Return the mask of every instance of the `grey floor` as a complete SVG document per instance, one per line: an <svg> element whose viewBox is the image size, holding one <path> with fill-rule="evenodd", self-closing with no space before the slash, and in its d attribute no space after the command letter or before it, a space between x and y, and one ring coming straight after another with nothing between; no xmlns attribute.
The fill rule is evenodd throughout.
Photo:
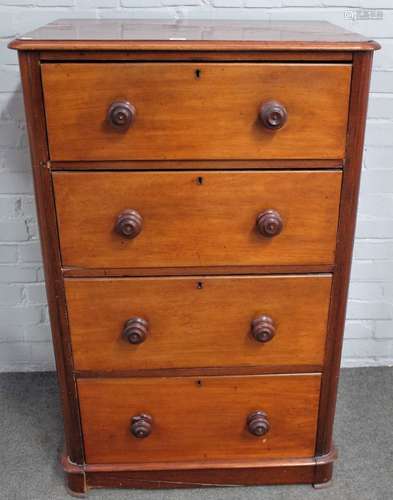
<svg viewBox="0 0 393 500"><path fill-rule="evenodd" d="M329 489L315 490L309 486L286 486L219 488L151 491L133 490L94 490L88 494L92 500L102 499L111 500L247 500L323 500L327 499L342 500L393 500L393 368L364 368L360 369L343 370L341 380L335 432L335 441L340 450L339 459L336 464L333 484ZM54 374L0 374L0 500L54 500L70 498L64 489L62 473L57 463L62 444L62 424L58 402L58 391Z"/></svg>

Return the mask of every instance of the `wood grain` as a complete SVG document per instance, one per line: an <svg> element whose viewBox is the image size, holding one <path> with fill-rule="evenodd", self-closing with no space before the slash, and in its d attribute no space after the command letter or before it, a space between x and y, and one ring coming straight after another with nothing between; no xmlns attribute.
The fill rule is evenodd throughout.
<svg viewBox="0 0 393 500"><path fill-rule="evenodd" d="M307 365L322 366L324 358L324 350L331 281L330 276L306 277L223 277L104 279L66 280L66 291L75 370L112 370L231 366L284 365L300 365L303 371ZM127 318L140 316L149 322L149 334L143 344L131 345L121 334ZM270 315L274 320L276 332L272 340L263 345L251 336L251 324L254 318L264 313Z"/></svg>
<svg viewBox="0 0 393 500"><path fill-rule="evenodd" d="M53 174L63 265L67 267L103 268L247 265L316 265L333 264L341 181L341 172L198 172L182 173L168 172L146 173L73 173L57 172ZM134 239L128 241L113 230L118 214L128 208L137 210L144 219L143 231ZM260 235L256 229L256 217L260 212L272 208L281 214L284 226L280 235L269 239Z"/></svg>
<svg viewBox="0 0 393 500"><path fill-rule="evenodd" d="M277 62L281 61L302 62L329 62L327 63L346 61L352 61L352 51L346 51L341 52L330 50L303 50L285 51L247 50L216 50L212 49L204 50L186 50L182 51L164 50L157 51L151 50L132 50L122 51L110 50L100 51L96 49L87 50L67 51L54 49L40 51L40 57L42 61L54 61L58 62L63 61L73 62L82 61L145 61L193 61L238 62L236 61L249 62Z"/></svg>
<svg viewBox="0 0 393 500"><path fill-rule="evenodd" d="M281 274L309 274L313 273L317 274L330 273L334 272L335 264L311 265L303 264L305 265L251 266L238 265L228 266L213 266L205 267L201 266L191 267L173 267L157 268L151 267L147 268L133 267L112 269L114 268L98 268L62 267L63 277L76 278L86 278L90 277L94 278L105 277L139 277L148 276L152 277L173 276L181 276L185 275L189 276L208 275L265 275L270 274L274 275Z"/></svg>
<svg viewBox="0 0 393 500"><path fill-rule="evenodd" d="M108 63L104 64L42 63L42 73L51 160L95 160L236 159L305 158L334 159L343 158L347 121L351 65L339 64L171 63ZM127 132L114 130L106 121L107 112L113 101L126 100L136 108L136 118ZM282 129L274 131L265 128L258 118L260 105L273 99L281 102L288 110L288 121ZM195 76L198 69L201 76Z"/></svg>
<svg viewBox="0 0 393 500"><path fill-rule="evenodd" d="M285 170L337 169L343 168L344 160L320 160L315 159L311 160L220 160L198 160L200 161L193 160L179 161L175 160L161 161L145 161L141 160L131 161L98 161L78 162L68 161L62 162L52 161L48 163L50 170L83 171L106 170L112 169L117 170L220 170L270 170L274 169Z"/></svg>
<svg viewBox="0 0 393 500"><path fill-rule="evenodd" d="M315 481L329 481L332 474L332 463L336 456L335 449L327 455L318 457L300 458L229 461L170 462L154 464L87 464L80 466L71 463L67 457L63 455L62 462L66 474L69 478L69 484L75 487L73 491L80 493L84 491L84 477L89 488L180 488L223 485L224 486L245 485L315 483ZM79 476L75 480L69 476Z"/></svg>
<svg viewBox="0 0 393 500"><path fill-rule="evenodd" d="M60 19L27 34L15 40L10 44L11 48L34 50L124 50L155 50L159 51L168 50L174 51L193 50L260 50L287 51L305 50L336 51L374 50L380 47L377 43L361 35L323 21L287 21L213 20L179 20L89 19Z"/></svg>
<svg viewBox="0 0 393 500"><path fill-rule="evenodd" d="M329 452L332 447L333 424L335 412L341 356L346 314L346 309L356 223L356 216L360 183L363 150L372 62L373 53L354 54L353 77L351 92L350 115L347 143L347 159L344 172L337 241L336 256L337 268L333 276L332 294L326 350L326 369L323 375L322 382L317 448L317 454L324 454Z"/></svg>
<svg viewBox="0 0 393 500"><path fill-rule="evenodd" d="M320 375L222 377L141 379L83 379L78 381L87 463L116 463L181 461L219 459L250 459L302 457L312 457L314 452L320 381ZM271 425L270 431L262 438L253 437L246 429L246 414L260 408L268 414ZM150 413L154 420L153 431L147 439L136 439L129 433L130 418L140 412Z"/></svg>
<svg viewBox="0 0 393 500"><path fill-rule="evenodd" d="M19 55L19 62L22 81L25 106L33 176L42 254L44 262L45 279L50 318L52 336L64 423L66 452L74 463L83 463L83 447L81 434L79 412L76 389L72 371L73 367L65 308L65 298L62 273L60 252L56 221L52 181L50 171L47 166L48 158L47 140L41 81L39 54L21 51Z"/></svg>

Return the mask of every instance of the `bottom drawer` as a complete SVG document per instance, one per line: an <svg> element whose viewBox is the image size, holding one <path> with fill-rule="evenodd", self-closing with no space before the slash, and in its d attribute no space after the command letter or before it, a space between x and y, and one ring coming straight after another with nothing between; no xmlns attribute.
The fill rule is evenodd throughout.
<svg viewBox="0 0 393 500"><path fill-rule="evenodd" d="M107 379L79 379L78 384L86 458L87 463L141 463L212 460L242 460L272 458L309 457L314 455L320 386L320 374L305 375L226 376Z"/></svg>

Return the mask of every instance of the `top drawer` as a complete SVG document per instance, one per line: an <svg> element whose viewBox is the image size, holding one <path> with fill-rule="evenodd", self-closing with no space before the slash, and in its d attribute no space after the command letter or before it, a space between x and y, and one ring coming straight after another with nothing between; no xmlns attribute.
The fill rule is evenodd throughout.
<svg viewBox="0 0 393 500"><path fill-rule="evenodd" d="M51 159L60 161L113 160L262 159L342 159L344 155L347 122L351 66L346 64L210 63L47 63L41 65ZM278 109L269 105L273 100L279 104ZM120 125L128 120L132 121L130 125Z"/></svg>

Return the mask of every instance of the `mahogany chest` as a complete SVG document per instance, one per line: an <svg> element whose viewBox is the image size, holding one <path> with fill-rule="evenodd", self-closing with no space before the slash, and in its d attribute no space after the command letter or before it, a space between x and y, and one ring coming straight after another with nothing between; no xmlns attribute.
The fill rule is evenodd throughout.
<svg viewBox="0 0 393 500"><path fill-rule="evenodd" d="M119 20L60 20L10 43L19 53L53 337L65 422L65 451L62 461L70 490L78 494L95 487L179 487L203 485L298 483L324 484L330 480L335 453L332 432L355 222L372 55L379 44L324 22L170 22Z"/></svg>

